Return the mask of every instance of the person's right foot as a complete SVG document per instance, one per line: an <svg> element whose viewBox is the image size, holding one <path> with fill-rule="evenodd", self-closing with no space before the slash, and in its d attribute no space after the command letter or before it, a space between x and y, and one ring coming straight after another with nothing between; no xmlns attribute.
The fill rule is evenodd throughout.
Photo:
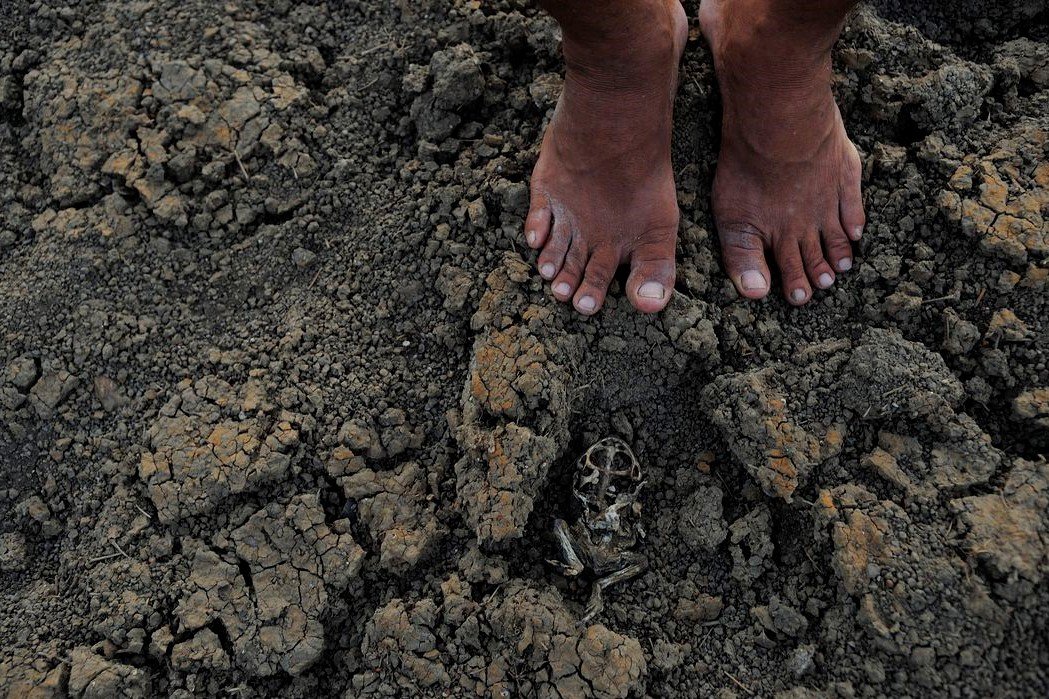
<svg viewBox="0 0 1049 699"><path fill-rule="evenodd" d="M537 265L542 277L550 282L555 298L572 304L581 313L589 316L600 310L617 267L628 259L632 265L625 292L633 305L643 312L657 312L668 304L675 280L675 248L679 216L670 153L671 119L679 60L687 37L687 18L678 0L632 0L628 2L593 3L583 10L557 17L564 29L565 87L544 138L531 181L531 205L524 227L528 246L540 250ZM565 5L549 3L552 12Z"/></svg>
<svg viewBox="0 0 1049 699"><path fill-rule="evenodd" d="M764 252L771 251L779 268L784 295L791 304L802 305L812 298L812 287L826 289L834 283L836 273L848 271L852 265L851 242L860 238L865 222L860 186L862 162L847 135L831 91L831 49L842 28L844 15L851 3L843 0L807 3L787 3L781 0L702 0L699 22L712 50L723 103L722 140L713 193L713 209L726 271L742 296L754 299L766 296L772 280Z"/></svg>

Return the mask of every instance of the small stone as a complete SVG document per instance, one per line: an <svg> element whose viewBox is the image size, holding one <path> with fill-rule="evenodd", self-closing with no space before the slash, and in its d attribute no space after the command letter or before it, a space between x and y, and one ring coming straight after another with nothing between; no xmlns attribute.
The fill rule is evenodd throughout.
<svg viewBox="0 0 1049 699"><path fill-rule="evenodd" d="M35 361L30 357L22 357L14 360L8 364L4 372L3 381L9 382L19 391L23 393L27 393L39 377L40 372Z"/></svg>
<svg viewBox="0 0 1049 699"><path fill-rule="evenodd" d="M103 408L107 412L112 412L125 402L126 398L120 393L119 387L114 380L106 376L98 376L93 381L93 386L96 397Z"/></svg>
<svg viewBox="0 0 1049 699"><path fill-rule="evenodd" d="M691 599L680 599L674 612L675 618L688 622L703 622L716 620L721 614L724 604L720 596L713 596L704 594Z"/></svg>
<svg viewBox="0 0 1049 699"><path fill-rule="evenodd" d="M0 572L19 572L25 570L27 553L24 535L18 532L0 534Z"/></svg>
<svg viewBox="0 0 1049 699"><path fill-rule="evenodd" d="M209 629L205 628L200 630L190 639L174 646L171 652L171 663L174 668L184 672L189 672L204 669L224 671L230 669L230 659L224 651L217 635Z"/></svg>
<svg viewBox="0 0 1049 699"><path fill-rule="evenodd" d="M460 44L447 49L435 52L430 60L430 73L432 77L435 103L439 109L457 111L480 97L484 90L485 80L481 68L480 60L470 45Z"/></svg>
<svg viewBox="0 0 1049 699"><path fill-rule="evenodd" d="M989 339L999 338L1008 341L1022 341L1028 339L1030 332L1024 322L1018 318L1014 312L1008 309L1000 309L994 313L990 321L985 337Z"/></svg>
<svg viewBox="0 0 1049 699"><path fill-rule="evenodd" d="M311 251L310 251L300 247L294 250L292 254L292 261L301 271L311 266L316 259L317 255Z"/></svg>
<svg viewBox="0 0 1049 699"><path fill-rule="evenodd" d="M197 149L191 146L188 149L177 154L169 159L166 164L168 171L177 182L182 183L188 182L194 176L197 165Z"/></svg>
<svg viewBox="0 0 1049 699"><path fill-rule="evenodd" d="M557 102L563 89L564 82L561 76L556 73L547 73L538 76L529 87L529 94L537 107L542 110L547 110L553 107Z"/></svg>

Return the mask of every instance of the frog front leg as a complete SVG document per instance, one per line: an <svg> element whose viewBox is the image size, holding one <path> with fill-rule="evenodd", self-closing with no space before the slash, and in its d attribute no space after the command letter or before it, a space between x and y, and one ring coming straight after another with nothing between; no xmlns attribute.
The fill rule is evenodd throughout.
<svg viewBox="0 0 1049 699"><path fill-rule="evenodd" d="M553 528L553 532L561 552L562 560L549 560L548 562L567 577L574 577L579 575L585 570L585 566L576 549L577 544L566 522L561 519L555 519Z"/></svg>

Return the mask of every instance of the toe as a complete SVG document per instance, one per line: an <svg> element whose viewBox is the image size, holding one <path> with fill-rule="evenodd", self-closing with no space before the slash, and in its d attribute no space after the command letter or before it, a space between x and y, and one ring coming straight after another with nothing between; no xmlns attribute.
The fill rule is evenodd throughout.
<svg viewBox="0 0 1049 699"><path fill-rule="evenodd" d="M529 211L524 224L525 239L528 246L533 249L539 249L544 245L549 235L552 219L552 212L547 197L541 193L533 192L531 198Z"/></svg>
<svg viewBox="0 0 1049 699"><path fill-rule="evenodd" d="M646 236L645 242L637 246L631 254L631 272L627 282L627 296L636 309L644 313L654 313L660 311L668 304L674 287L676 270L675 260L676 230L666 228L666 231L650 231Z"/></svg>
<svg viewBox="0 0 1049 699"><path fill-rule="evenodd" d="M555 221L548 239L546 243L538 257L537 266L542 277L547 280L553 279L561 270L572 239L571 230L566 221Z"/></svg>
<svg viewBox="0 0 1049 699"><path fill-rule="evenodd" d="M582 275L587 262L588 252L585 242L580 238L576 238L572 242L565 256L563 265L552 281L551 288L555 297L559 300L565 302L571 300L579 286Z"/></svg>
<svg viewBox="0 0 1049 699"><path fill-rule="evenodd" d="M775 251L776 260L781 273L783 291L789 303L799 306L807 302L811 297L811 290L806 273L799 243L801 236L795 235L791 236L783 236Z"/></svg>
<svg viewBox="0 0 1049 699"><path fill-rule="evenodd" d="M845 272L851 269L853 256L851 243L842 227L835 222L831 221L824 225L822 231L822 239L825 259L829 261L834 270L838 272Z"/></svg>
<svg viewBox="0 0 1049 699"><path fill-rule="evenodd" d="M800 241L800 249L807 276L813 286L822 289L827 289L834 283L835 277L832 267L824 257L819 235L814 229Z"/></svg>
<svg viewBox="0 0 1049 699"><path fill-rule="evenodd" d="M732 280L740 294L746 298L757 299L764 297L769 291L771 278L765 258L764 249L764 239L759 231L749 224L727 224L718 226L724 264L726 272Z"/></svg>
<svg viewBox="0 0 1049 699"><path fill-rule="evenodd" d="M866 222L861 190L862 166L858 153L853 145L847 159L843 174L843 181L841 187L839 206L839 214L841 221L841 226L848 238L854 241L859 240L862 235Z"/></svg>
<svg viewBox="0 0 1049 699"><path fill-rule="evenodd" d="M619 257L614 248L606 245L595 250L587 263L582 280L574 296L574 306L581 313L585 315L591 315L597 312L602 306L609 287L619 263Z"/></svg>

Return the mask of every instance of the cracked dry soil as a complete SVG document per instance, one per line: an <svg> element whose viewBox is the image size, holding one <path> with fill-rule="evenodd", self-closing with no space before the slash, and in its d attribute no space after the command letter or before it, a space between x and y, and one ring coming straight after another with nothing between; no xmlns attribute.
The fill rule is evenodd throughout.
<svg viewBox="0 0 1049 699"><path fill-rule="evenodd" d="M1049 71L1049 11L1044 0L915 3L875 0L855 12L835 53L837 97L863 159L869 226L854 271L804 309L738 300L720 270L708 199L717 150L718 103L710 57L693 26L677 106L674 156L683 216L678 290L666 313L645 318L630 310L618 281L602 314L583 320L545 294L519 236L536 144L560 90L557 28L526 0L245 0L5 0L0 25L0 693L9 697L778 697L1041 697L1049 694ZM571 514L572 463L587 446L610 434L628 441L644 466L645 573L607 591L604 612L580 626L592 578L564 579L552 569L551 519Z"/></svg>

